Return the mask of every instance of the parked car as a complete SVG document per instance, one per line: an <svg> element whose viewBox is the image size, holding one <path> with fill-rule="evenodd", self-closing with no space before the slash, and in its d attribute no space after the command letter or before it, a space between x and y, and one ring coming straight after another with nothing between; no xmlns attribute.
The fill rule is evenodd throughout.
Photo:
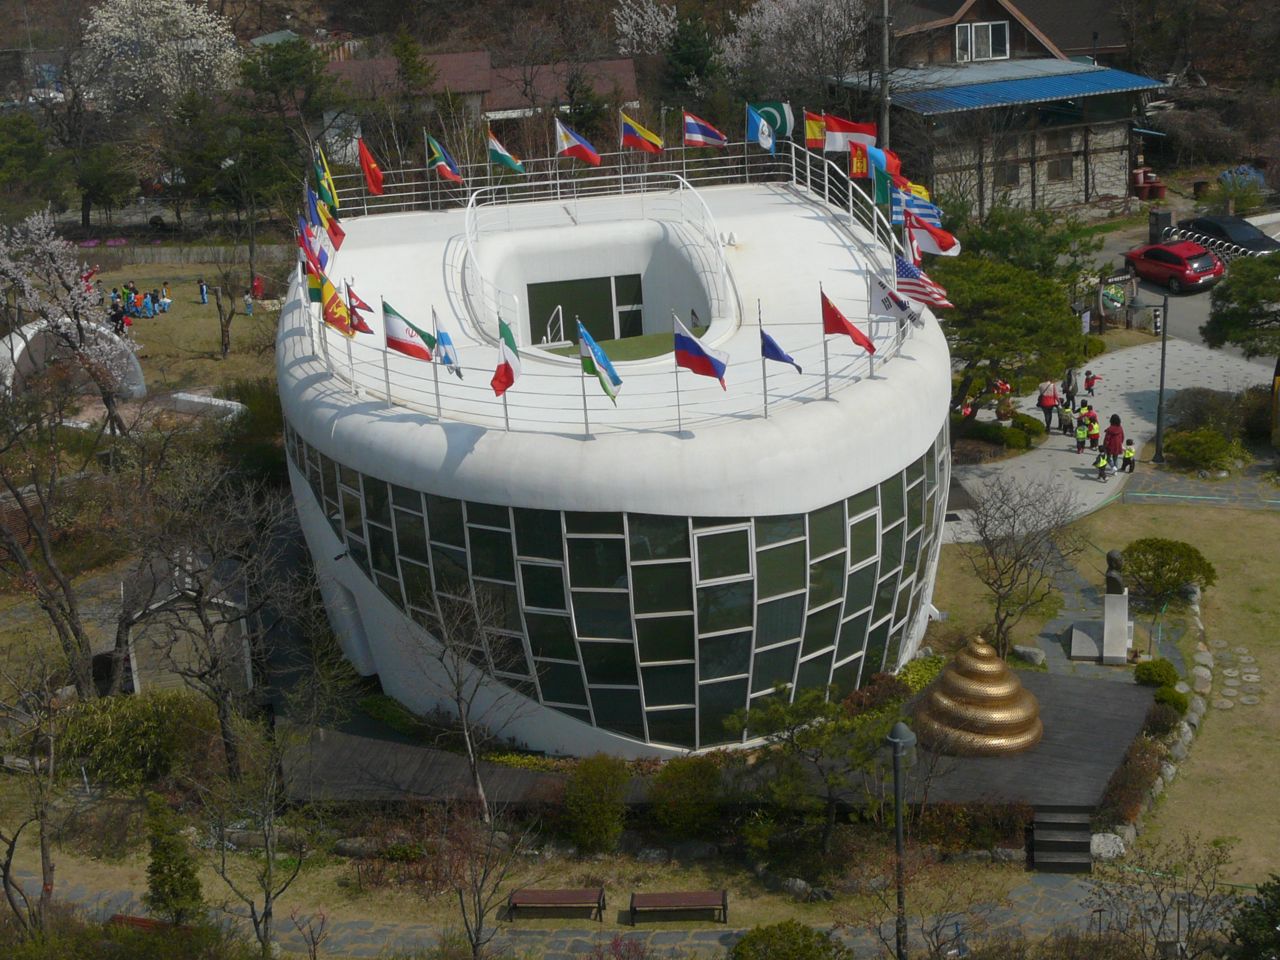
<svg viewBox="0 0 1280 960"><path fill-rule="evenodd" d="M1224 274L1223 261L1199 244L1187 240L1168 243L1141 246L1124 254L1125 266L1131 274L1167 287L1172 292L1207 288L1217 282Z"/></svg>
<svg viewBox="0 0 1280 960"><path fill-rule="evenodd" d="M1280 250L1280 242L1268 235L1251 223L1239 216L1206 216L1180 221L1177 228L1192 234L1240 247L1253 253L1270 253Z"/></svg>

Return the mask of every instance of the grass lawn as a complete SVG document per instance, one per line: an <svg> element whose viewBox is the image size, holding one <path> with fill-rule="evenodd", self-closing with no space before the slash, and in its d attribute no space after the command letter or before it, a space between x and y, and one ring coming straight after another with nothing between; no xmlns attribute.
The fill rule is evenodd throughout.
<svg viewBox="0 0 1280 960"><path fill-rule="evenodd" d="M1108 330L1103 336L1108 353L1129 347L1150 344L1159 340L1150 332L1138 329L1126 329L1122 327Z"/></svg>

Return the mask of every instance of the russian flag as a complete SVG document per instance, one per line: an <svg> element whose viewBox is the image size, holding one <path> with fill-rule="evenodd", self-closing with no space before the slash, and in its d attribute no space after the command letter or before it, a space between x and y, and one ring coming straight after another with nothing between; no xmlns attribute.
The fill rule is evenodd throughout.
<svg viewBox="0 0 1280 960"><path fill-rule="evenodd" d="M729 358L727 353L703 346L673 313L675 358L677 366L685 368L696 374L717 379L722 387L727 390L724 380L724 376Z"/></svg>
<svg viewBox="0 0 1280 960"><path fill-rule="evenodd" d="M684 146L701 146L723 148L727 145L727 138L723 133L706 121L684 110L683 115L683 140Z"/></svg>
<svg viewBox="0 0 1280 960"><path fill-rule="evenodd" d="M576 158L593 166L600 166L601 158L593 146L583 137L556 118L555 122L556 126L557 155L563 154Z"/></svg>

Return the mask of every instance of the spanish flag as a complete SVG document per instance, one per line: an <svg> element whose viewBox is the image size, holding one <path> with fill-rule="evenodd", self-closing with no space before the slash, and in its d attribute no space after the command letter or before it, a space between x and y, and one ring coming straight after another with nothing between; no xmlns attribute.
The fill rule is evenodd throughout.
<svg viewBox="0 0 1280 960"><path fill-rule="evenodd" d="M657 135L630 118L624 113L620 112L621 122L621 146L628 147L645 152L657 154L663 151L663 140Z"/></svg>
<svg viewBox="0 0 1280 960"><path fill-rule="evenodd" d="M806 148L822 150L825 142L826 128L823 114L815 114L805 110L804 115L805 142Z"/></svg>

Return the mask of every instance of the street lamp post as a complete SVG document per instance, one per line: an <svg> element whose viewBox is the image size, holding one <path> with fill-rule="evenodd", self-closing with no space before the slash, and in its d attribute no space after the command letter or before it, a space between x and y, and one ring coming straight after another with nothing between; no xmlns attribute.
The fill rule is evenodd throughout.
<svg viewBox="0 0 1280 960"><path fill-rule="evenodd" d="M896 921L896 960L907 960L907 931L905 905L903 811L904 801L904 787L902 773L903 757L916 745L916 736L904 722L898 721L885 739L892 750L895 814L896 876L897 912Z"/></svg>
<svg viewBox="0 0 1280 960"><path fill-rule="evenodd" d="M1161 357L1160 362L1160 375L1156 427L1156 447L1153 459L1154 463L1161 464L1165 462L1163 451L1164 406L1165 392L1166 357L1169 322L1169 296L1165 294L1163 304Z"/></svg>

